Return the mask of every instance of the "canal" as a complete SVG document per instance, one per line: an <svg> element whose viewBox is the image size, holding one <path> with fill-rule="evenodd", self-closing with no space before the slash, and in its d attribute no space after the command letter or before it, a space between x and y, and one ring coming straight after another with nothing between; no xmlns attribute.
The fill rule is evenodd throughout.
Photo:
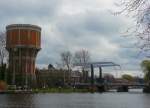
<svg viewBox="0 0 150 108"><path fill-rule="evenodd" d="M61 94L56 93L54 94L6 94L1 94L0 97L0 108L150 108L150 94L144 94L140 91L131 91L127 93L124 93L110 92L99 94L101 93L93 93L95 94L87 93L82 93L84 94L79 93Z"/></svg>

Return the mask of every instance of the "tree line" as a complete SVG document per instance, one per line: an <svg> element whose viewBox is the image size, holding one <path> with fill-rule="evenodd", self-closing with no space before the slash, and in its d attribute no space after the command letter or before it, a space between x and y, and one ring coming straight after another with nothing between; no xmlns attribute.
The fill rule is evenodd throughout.
<svg viewBox="0 0 150 108"><path fill-rule="evenodd" d="M6 33L4 32L0 32L0 80L6 80L6 75L5 75L7 70L6 69L7 62L8 58L8 53L6 49Z"/></svg>
<svg viewBox="0 0 150 108"><path fill-rule="evenodd" d="M73 54L69 51L67 51L61 52L60 56L61 58L62 66L68 70L69 72L74 65L75 67L75 64L83 64L82 69L83 70L85 70L85 64L90 62L91 60L90 54L88 50L84 49L81 49L77 51Z"/></svg>
<svg viewBox="0 0 150 108"><path fill-rule="evenodd" d="M86 82L88 79L88 71L86 69L85 65L91 61L91 59L89 51L85 49L81 49L77 51L73 54L69 51L67 51L61 52L61 53L60 55L63 69L67 69L67 70L69 74L69 78L71 78L71 72L73 67L77 64L83 64L82 68L81 66L82 70L83 80ZM65 75L64 76L65 78Z"/></svg>

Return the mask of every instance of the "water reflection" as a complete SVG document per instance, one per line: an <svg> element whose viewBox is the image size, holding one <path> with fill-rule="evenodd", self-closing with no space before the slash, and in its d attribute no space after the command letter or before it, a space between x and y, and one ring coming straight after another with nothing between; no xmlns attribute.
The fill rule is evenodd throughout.
<svg viewBox="0 0 150 108"><path fill-rule="evenodd" d="M38 95L35 101L38 103L42 103L38 105L38 108L42 108L44 105L44 108L50 108L48 107L55 108L95 108L95 102L94 95L92 94L44 94L41 96L42 95Z"/></svg>
<svg viewBox="0 0 150 108"><path fill-rule="evenodd" d="M33 99L33 95L29 94L7 94L9 95L4 95L0 96L0 100L2 100L0 103L0 108L2 107L3 108L36 108L34 103L32 102L34 102Z"/></svg>
<svg viewBox="0 0 150 108"><path fill-rule="evenodd" d="M144 94L141 92L133 92L133 91L129 93L118 93L114 92L102 93L103 94L96 93L92 94L88 93L82 94L78 93L64 94L25 94L9 95L0 95L0 108L149 108L150 104L150 95L148 94Z"/></svg>

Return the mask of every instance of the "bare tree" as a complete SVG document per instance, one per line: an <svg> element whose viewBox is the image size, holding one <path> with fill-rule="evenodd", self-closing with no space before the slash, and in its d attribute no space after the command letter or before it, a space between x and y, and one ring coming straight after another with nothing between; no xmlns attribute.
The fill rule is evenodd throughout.
<svg viewBox="0 0 150 108"><path fill-rule="evenodd" d="M62 52L61 55L61 59L64 67L66 67L68 71L71 69L72 61L72 55L70 51L65 51L67 52Z"/></svg>
<svg viewBox="0 0 150 108"><path fill-rule="evenodd" d="M88 50L82 49L80 50L76 52L75 51L74 59L74 63L77 64L82 64L83 66L82 65L83 78L84 82L87 82L88 76L88 72L85 70L86 66L86 62L87 64L90 60L90 55Z"/></svg>
<svg viewBox="0 0 150 108"><path fill-rule="evenodd" d="M4 80L4 78L5 74L4 76L5 72L3 71L6 71L6 63L3 62L7 61L8 54L6 48L6 36L5 32L1 32L0 35L0 61L1 71L0 69L1 75L1 79Z"/></svg>
<svg viewBox="0 0 150 108"><path fill-rule="evenodd" d="M70 51L65 51L61 53L61 57L62 63L64 68L67 68L68 74L68 78L69 76L68 81L69 82L71 77L71 73L72 61L72 55ZM64 84L66 81L66 74L64 71Z"/></svg>
<svg viewBox="0 0 150 108"><path fill-rule="evenodd" d="M89 62L90 60L90 55L88 50L82 49L80 50L76 52L75 51L74 59L74 63L77 64L78 64L78 63L83 65L82 70L85 70L85 64Z"/></svg>
<svg viewBox="0 0 150 108"><path fill-rule="evenodd" d="M118 2L117 5L120 9L121 7L121 11L120 11L115 14L119 14L126 13L126 15L130 16L135 19L135 24L134 26L136 27L132 27L132 30L131 28L127 30L129 33L133 33L129 35L133 35L138 39L137 46L143 50L144 51L149 51L150 49L150 1L148 0L120 0L119 4Z"/></svg>

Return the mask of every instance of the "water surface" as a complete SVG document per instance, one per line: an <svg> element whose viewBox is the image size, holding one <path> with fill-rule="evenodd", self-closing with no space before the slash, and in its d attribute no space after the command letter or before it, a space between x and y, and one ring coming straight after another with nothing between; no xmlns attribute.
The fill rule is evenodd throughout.
<svg viewBox="0 0 150 108"><path fill-rule="evenodd" d="M131 91L128 93L122 93L110 92L99 94L101 93L93 93L95 94L85 93L81 94L81 93L60 94L59 93L51 94L45 93L47 94L10 94L0 95L0 108L150 108L150 94L143 94L142 92L136 91Z"/></svg>

